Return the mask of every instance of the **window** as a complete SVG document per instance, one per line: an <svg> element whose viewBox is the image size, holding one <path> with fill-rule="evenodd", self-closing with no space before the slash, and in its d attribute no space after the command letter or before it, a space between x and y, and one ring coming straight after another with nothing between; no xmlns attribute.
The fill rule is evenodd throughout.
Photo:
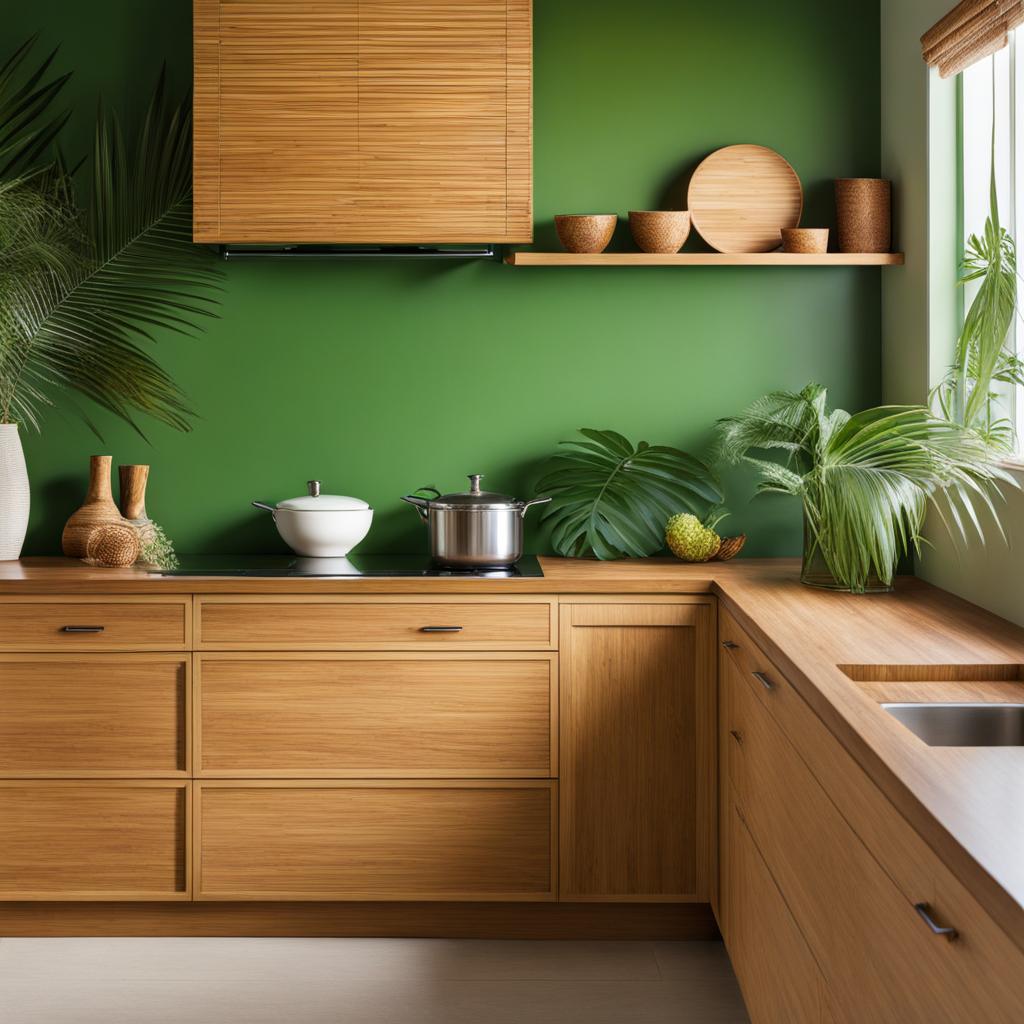
<svg viewBox="0 0 1024 1024"><path fill-rule="evenodd" d="M960 84L960 146L961 168L960 225L961 252L969 235L982 233L989 210L990 159L994 108L995 166L1001 225L1014 237L1020 263L1019 270L1024 271L1024 190L1024 54L1020 68L1017 62L1019 47L1024 49L1024 34L1011 33L1009 46L964 70ZM1018 459L1024 448L1024 389L1004 385L1002 397L1003 410L1015 427ZM1018 315L1010 332L1009 346L1024 359L1024 324ZM963 291L963 307L965 312L976 293L976 285L967 285ZM1022 296L1018 276L1018 311Z"/></svg>

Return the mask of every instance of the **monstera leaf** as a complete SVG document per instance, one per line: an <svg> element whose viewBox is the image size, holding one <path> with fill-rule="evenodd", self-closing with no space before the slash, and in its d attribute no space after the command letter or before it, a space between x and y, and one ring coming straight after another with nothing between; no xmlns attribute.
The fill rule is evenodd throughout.
<svg viewBox="0 0 1024 1024"><path fill-rule="evenodd" d="M552 527L552 545L561 556L582 557L592 554L601 560L648 556L663 548L665 524L669 517L685 510L701 516L722 497L710 468L698 458L678 449L641 442L635 446L626 438L613 430L580 429L584 439L560 442L565 450L553 457L537 485L537 494L549 495L554 499L543 517Z"/></svg>

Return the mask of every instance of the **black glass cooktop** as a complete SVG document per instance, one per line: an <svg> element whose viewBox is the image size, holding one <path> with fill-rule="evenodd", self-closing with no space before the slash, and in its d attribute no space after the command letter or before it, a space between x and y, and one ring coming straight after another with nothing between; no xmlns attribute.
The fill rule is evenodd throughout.
<svg viewBox="0 0 1024 1024"><path fill-rule="evenodd" d="M442 577L499 578L543 577L543 572L536 556L526 555L511 567L447 567L436 564L427 555L362 555L354 553L346 558L311 558L283 555L257 556L180 556L180 566L175 570L162 571L163 575L188 576L265 577Z"/></svg>

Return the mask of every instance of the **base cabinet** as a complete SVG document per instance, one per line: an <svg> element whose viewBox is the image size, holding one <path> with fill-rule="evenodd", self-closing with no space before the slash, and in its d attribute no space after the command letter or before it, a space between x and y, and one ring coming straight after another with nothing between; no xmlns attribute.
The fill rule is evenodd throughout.
<svg viewBox="0 0 1024 1024"><path fill-rule="evenodd" d="M637 597L562 603L560 613L560 898L566 900L707 901L711 874L714 801L714 608L707 599Z"/></svg>
<svg viewBox="0 0 1024 1024"><path fill-rule="evenodd" d="M941 864L919 839L901 836L910 828L763 654L723 615L723 639L734 646L720 657L721 713L720 742L725 750L723 784L728 784L734 806L725 841L720 902L726 917L725 933L754 1023L817 1018L812 996L825 986L830 1013L837 1023L917 1024L1024 1021L1024 956L977 906L969 907L961 900L956 921L943 916L951 903ZM764 977L750 933L751 928L792 935L795 925L812 957L786 959L799 993L788 983L783 990ZM960 932L954 940L933 931L918 908ZM766 898L768 874L781 899ZM912 866L900 862L909 848L915 850ZM776 1011L781 999L789 1000L785 1015ZM760 894L751 878L761 874ZM906 889L896 879L913 880ZM821 778L833 780L829 790Z"/></svg>

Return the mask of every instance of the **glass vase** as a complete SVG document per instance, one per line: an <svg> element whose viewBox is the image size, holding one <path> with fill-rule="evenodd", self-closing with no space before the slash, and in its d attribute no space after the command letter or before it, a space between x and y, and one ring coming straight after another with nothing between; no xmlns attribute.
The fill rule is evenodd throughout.
<svg viewBox="0 0 1024 1024"><path fill-rule="evenodd" d="M893 590L892 584L887 584L874 573L870 573L862 588L853 588L839 581L834 575L814 529L805 512L803 530L803 554L800 579L803 584L821 589L852 593L883 593Z"/></svg>

